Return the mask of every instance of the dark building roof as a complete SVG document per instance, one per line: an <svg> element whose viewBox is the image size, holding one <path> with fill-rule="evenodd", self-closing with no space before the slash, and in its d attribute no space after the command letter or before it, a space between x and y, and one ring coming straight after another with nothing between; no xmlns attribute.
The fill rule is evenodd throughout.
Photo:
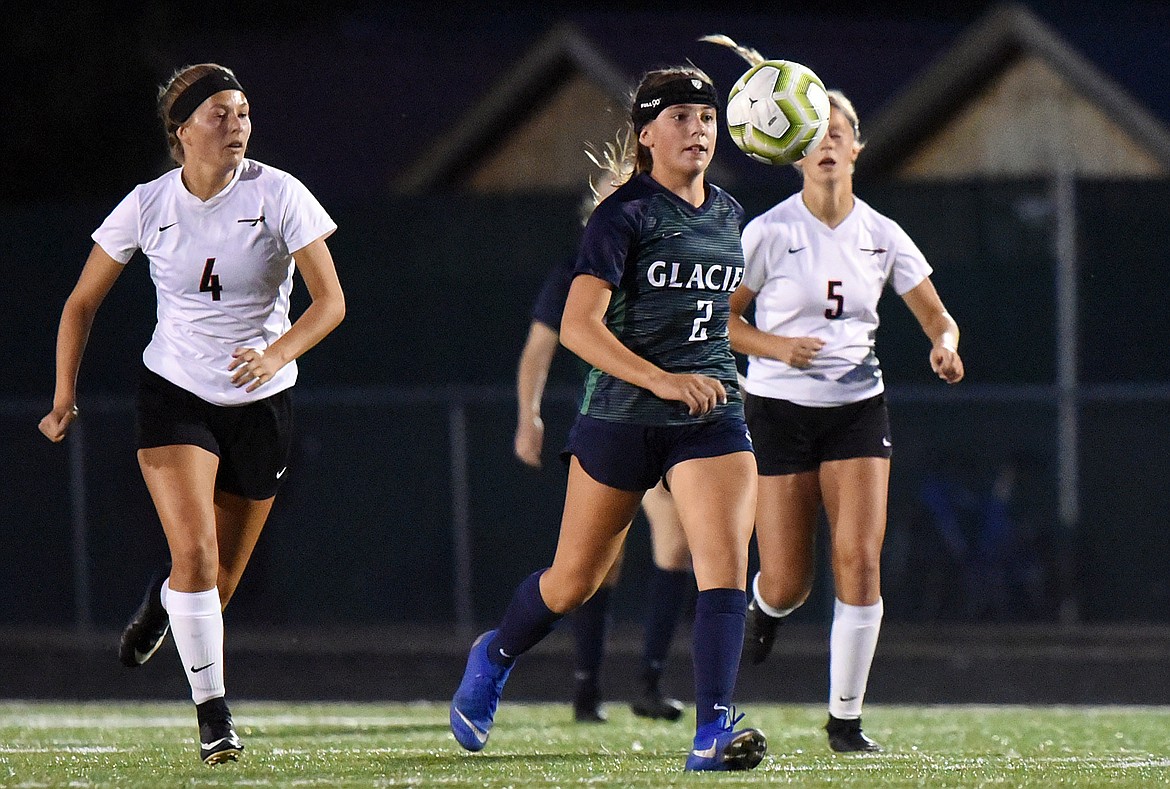
<svg viewBox="0 0 1170 789"><path fill-rule="evenodd" d="M890 175L913 148L928 138L1010 66L1026 57L1038 58L1055 71L1083 99L1099 108L1111 120L1137 141L1162 166L1163 172L1170 171L1170 133L1163 119L1075 49L1060 34L1023 6L1014 3L997 7L957 39L944 56L918 74L889 101L867 129L868 141L864 157L859 160L858 170L861 175Z"/></svg>
<svg viewBox="0 0 1170 789"><path fill-rule="evenodd" d="M673 11L619 10L640 4L584 4L584 10L568 11L569 3L435 4L402 2L392 5L363 0L263 2L211 0L182 13L161 5L130 3L114 14L93 3L65 16L46 10L32 21L16 20L0 34L1 49L26 78L2 88L8 108L0 133L6 200L77 195L110 201L125 193L126 179L145 180L169 165L153 113L152 87L178 65L212 60L233 67L249 90L255 124L251 154L297 174L328 204L381 197L496 87L550 31L567 22L630 84L647 68L689 59L709 73L725 91L746 67L732 51L695 41L701 34L724 33L771 56L804 62L853 99L867 129L970 30L993 4L976 0L943 4L843 2L822 7L743 3L732 11L712 12L713 4L681 4ZM1032 0L1026 5L1075 51L1163 124L1170 121L1170 4L1148 0L1118 0L1107 4L1085 0ZM776 170L747 161L725 138L715 159L744 184L775 182ZM117 58L95 43L117 41ZM93 161L94 167L76 168L78 161ZM118 167L95 166L108 160Z"/></svg>

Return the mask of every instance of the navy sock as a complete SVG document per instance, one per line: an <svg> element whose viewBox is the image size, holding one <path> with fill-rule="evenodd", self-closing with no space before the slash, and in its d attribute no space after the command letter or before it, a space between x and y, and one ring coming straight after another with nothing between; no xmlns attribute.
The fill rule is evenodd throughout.
<svg viewBox="0 0 1170 789"><path fill-rule="evenodd" d="M689 598L688 592L694 585L691 573L687 571L669 571L655 566L650 584L648 610L645 625L642 664L642 678L649 685L656 688L666 660L681 610Z"/></svg>
<svg viewBox="0 0 1170 789"><path fill-rule="evenodd" d="M511 665L517 657L532 647L549 634L562 615L552 612L545 603L540 593L539 580L546 570L542 569L527 577L516 589L498 628L498 632L489 644L487 650L489 659L500 665Z"/></svg>
<svg viewBox="0 0 1170 789"><path fill-rule="evenodd" d="M742 650L745 624L746 596L742 590L718 588L700 591L697 598L693 635L693 651L696 701L696 723L698 728L715 721L730 707Z"/></svg>
<svg viewBox="0 0 1170 789"><path fill-rule="evenodd" d="M577 681L596 685L603 657L609 617L610 588L602 587L587 601L571 613L570 620L575 649L575 677Z"/></svg>

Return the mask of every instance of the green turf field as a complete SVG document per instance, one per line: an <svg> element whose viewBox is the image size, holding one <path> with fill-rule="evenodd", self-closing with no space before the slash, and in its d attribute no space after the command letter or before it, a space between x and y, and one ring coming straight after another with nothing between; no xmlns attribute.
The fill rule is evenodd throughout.
<svg viewBox="0 0 1170 789"><path fill-rule="evenodd" d="M328 787L415 786L547 787L579 785L649 787L677 785L757 786L764 782L810 787L1111 786L1149 787L1170 785L1170 707L920 707L874 706L866 710L866 731L888 748L885 754L841 756L828 752L822 732L823 709L805 706L752 706L746 720L768 734L770 751L757 771L719 775L687 775L680 770L691 735L690 724L645 723L617 704L609 704L610 723L591 726L573 724L566 705L503 704L488 749L476 755L463 753L449 734L445 704L282 704L236 701L233 712L247 750L242 761L208 769L197 760L192 708L179 703L0 703L0 786L141 787L283 786Z"/></svg>

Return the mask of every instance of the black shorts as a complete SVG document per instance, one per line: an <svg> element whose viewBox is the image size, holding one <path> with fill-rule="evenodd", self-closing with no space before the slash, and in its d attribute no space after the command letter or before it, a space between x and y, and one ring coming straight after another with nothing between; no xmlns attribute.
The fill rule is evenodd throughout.
<svg viewBox="0 0 1170 789"><path fill-rule="evenodd" d="M269 397L241 406L213 405L145 368L142 373L137 400L137 448L142 449L175 445L195 445L220 457L215 489L255 500L264 500L274 496L285 473L290 448L293 416L290 390L286 389Z"/></svg>
<svg viewBox="0 0 1170 789"><path fill-rule="evenodd" d="M858 402L838 406L814 407L798 405L785 400L762 397L745 393L745 415L756 451L758 473L762 476L784 475L816 470L822 462L862 457L891 458L892 450L888 410L882 394Z"/></svg>
<svg viewBox="0 0 1170 789"><path fill-rule="evenodd" d="M752 452L752 444L745 423L738 415L700 423L681 425L642 425L602 420L579 414L570 432L567 445L561 456L567 464L571 456L576 456L582 467L592 479L614 488L632 491L645 491L655 486L675 464L689 459L714 457L741 451Z"/></svg>

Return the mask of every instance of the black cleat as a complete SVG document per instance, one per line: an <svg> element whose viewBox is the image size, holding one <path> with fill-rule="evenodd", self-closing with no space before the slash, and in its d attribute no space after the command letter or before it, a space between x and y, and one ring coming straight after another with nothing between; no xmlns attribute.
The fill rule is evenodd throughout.
<svg viewBox="0 0 1170 789"><path fill-rule="evenodd" d="M169 575L169 566L152 577L143 600L122 632L119 649L119 658L122 665L133 668L141 665L148 661L164 641L169 628L169 617L161 602L160 595L161 586Z"/></svg>
<svg viewBox="0 0 1170 789"><path fill-rule="evenodd" d="M753 594L752 599L747 608L744 641L744 650L752 664L758 665L764 661L772 650L777 629L784 619L770 616L761 609Z"/></svg>
<svg viewBox="0 0 1170 789"><path fill-rule="evenodd" d="M573 706L574 720L578 723L605 723L608 719L606 712L602 709L599 689L596 685L589 683L578 683L574 697Z"/></svg>
<svg viewBox="0 0 1170 789"><path fill-rule="evenodd" d="M222 697L197 705L197 712L199 719L200 743L200 757L205 764L213 766L225 761L237 761L241 755L244 748L234 728L234 724L229 710Z"/></svg>
<svg viewBox="0 0 1170 789"><path fill-rule="evenodd" d="M839 719L830 715L829 719L825 726L828 737L829 746L834 751L839 753L860 752L882 752L882 747L863 733L861 726L861 719Z"/></svg>
<svg viewBox="0 0 1170 789"><path fill-rule="evenodd" d="M679 700L664 696L655 683L646 685L641 695L631 703L631 710L638 717L676 721L682 716L684 706Z"/></svg>

